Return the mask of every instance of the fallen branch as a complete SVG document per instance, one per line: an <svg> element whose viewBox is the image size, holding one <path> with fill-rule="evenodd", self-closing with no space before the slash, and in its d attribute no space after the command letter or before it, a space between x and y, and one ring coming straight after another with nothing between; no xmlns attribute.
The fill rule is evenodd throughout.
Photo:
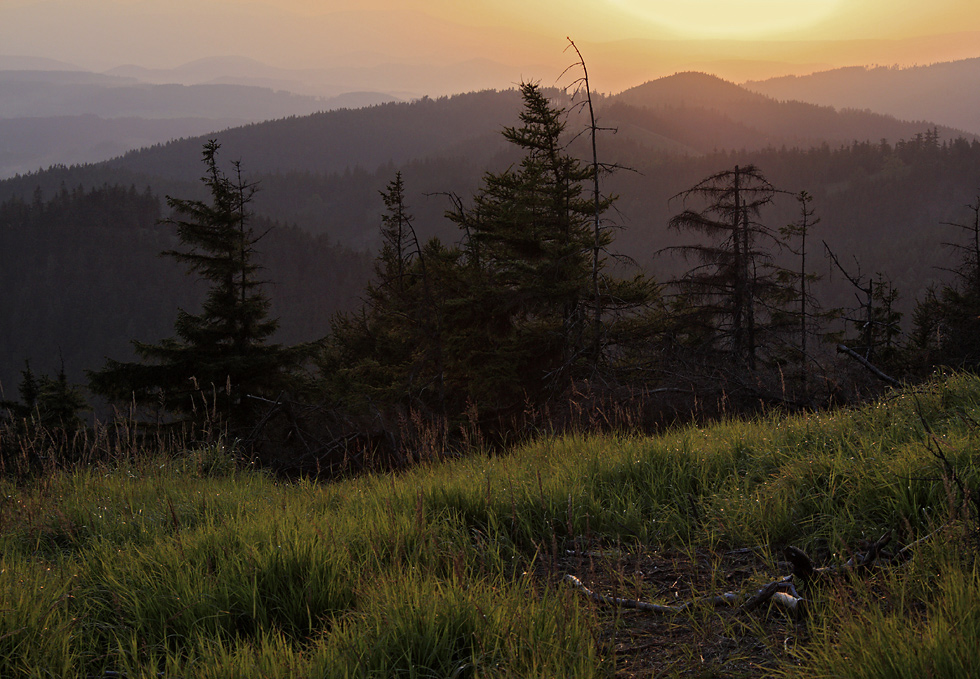
<svg viewBox="0 0 980 679"><path fill-rule="evenodd" d="M931 538L942 531L950 525L951 521L946 521L931 533L918 539L911 543L910 543L894 554L893 560L900 561L904 561L912 557L912 551L915 547Z"/></svg>
<svg viewBox="0 0 980 679"><path fill-rule="evenodd" d="M843 344L837 344L837 352L846 354L857 361L883 381L894 386L901 386L900 382L886 374L861 355Z"/></svg>
<svg viewBox="0 0 980 679"><path fill-rule="evenodd" d="M868 569L875 563L880 552L892 540L892 532L889 531L871 545L866 553L850 559L844 565L815 568L810 559L802 550L792 546L787 546L784 550L784 554L793 567L793 575L805 584L811 581L833 577L850 572L857 572Z"/></svg>
<svg viewBox="0 0 980 679"><path fill-rule="evenodd" d="M678 614L696 606L736 606L741 601L740 612L750 612L769 602L797 616L805 613L807 600L800 595L795 586L796 578L804 585L811 582L820 581L848 573L857 573L869 569L876 563L883 548L889 544L893 534L891 530L869 546L866 552L851 558L843 565L816 568L804 551L788 545L783 552L792 566L793 573L765 585L743 601L744 595L732 591L720 595L703 597L675 605L666 605L602 595L592 590L571 574L566 574L563 579L594 601L601 604L660 614ZM903 549L901 553L931 536L926 536Z"/></svg>
<svg viewBox="0 0 980 679"><path fill-rule="evenodd" d="M632 599L626 599L601 595L588 588L575 576L566 573L564 579L597 603L659 614L674 614L681 613L696 606L736 606L744 596L734 592L728 592L720 595L703 597L675 605L658 604ZM748 612L771 600L778 605L795 613L799 611L804 601L797 593L791 581L792 576L788 576L779 581L767 584L742 604L741 610ZM789 591L778 591L783 588Z"/></svg>
<svg viewBox="0 0 980 679"><path fill-rule="evenodd" d="M591 599L599 603L625 608L629 608L662 614L673 614L682 612L693 606L701 604L708 604L716 606L727 605L734 605L737 601L739 595L734 593L727 593L719 596L705 597L676 605L664 605L645 602L638 600L605 596L597 593L587 587L575 576L567 574L563 578Z"/></svg>
<svg viewBox="0 0 980 679"><path fill-rule="evenodd" d="M780 580L769 583L760 589L751 597L743 603L741 609L746 612L751 611L771 600L784 607L796 612L803 600L799 595L793 584L793 576L785 576ZM788 590L782 593L781 589Z"/></svg>

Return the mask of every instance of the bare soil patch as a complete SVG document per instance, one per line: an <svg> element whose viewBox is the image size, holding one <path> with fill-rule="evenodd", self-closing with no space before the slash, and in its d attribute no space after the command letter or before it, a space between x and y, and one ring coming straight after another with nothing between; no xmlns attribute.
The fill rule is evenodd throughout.
<svg viewBox="0 0 980 679"><path fill-rule="evenodd" d="M583 596L593 606L599 623L599 641L615 659L615 676L624 679L639 677L765 677L794 659L790 651L807 640L806 622L795 619L777 607L768 605L747 613L736 607L697 606L682 613L664 615L598 604ZM789 563L765 559L761 553L749 549L715 552L701 550L693 551L632 548L567 552L553 562L558 579L566 573L576 576L590 589L604 595L664 604L677 604L701 597L729 592L753 593L762 586L792 571Z"/></svg>

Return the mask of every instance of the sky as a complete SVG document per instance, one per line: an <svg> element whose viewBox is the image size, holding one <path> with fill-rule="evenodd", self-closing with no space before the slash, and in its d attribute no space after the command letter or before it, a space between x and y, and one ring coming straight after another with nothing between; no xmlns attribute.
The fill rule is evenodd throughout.
<svg viewBox="0 0 980 679"><path fill-rule="evenodd" d="M407 69L430 69L433 77L412 82L443 82L443 89L465 87L469 64L474 87L510 85L522 79L555 80L569 61L566 36L574 39L592 67L594 85L601 91L614 91L680 70L703 70L736 81L850 65L910 65L980 56L980 17L976 0L625 0L215 0L0 0L0 56L41 57L62 61L84 69L103 71L125 64L170 69L201 58L235 55L283 69L331 69L345 73L343 86L355 86L359 68L367 89L376 89L381 69L395 65L388 82L395 85L397 77L415 78Z"/></svg>

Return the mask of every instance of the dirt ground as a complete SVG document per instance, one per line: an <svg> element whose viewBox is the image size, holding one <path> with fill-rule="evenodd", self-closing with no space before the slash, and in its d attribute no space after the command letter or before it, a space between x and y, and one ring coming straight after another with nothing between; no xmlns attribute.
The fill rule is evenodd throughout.
<svg viewBox="0 0 980 679"><path fill-rule="evenodd" d="M806 625L778 607L767 604L749 613L732 606L698 606L681 613L660 614L593 603L601 631L599 641L615 660L616 676L623 679L659 677L769 677L777 667L796 662L792 650L806 641ZM712 553L706 551L686 552L634 549L570 550L555 561L553 575L572 574L597 594L661 604L677 604L701 597L733 592L751 595L764 585L793 571L789 563L765 558L765 554L749 549Z"/></svg>

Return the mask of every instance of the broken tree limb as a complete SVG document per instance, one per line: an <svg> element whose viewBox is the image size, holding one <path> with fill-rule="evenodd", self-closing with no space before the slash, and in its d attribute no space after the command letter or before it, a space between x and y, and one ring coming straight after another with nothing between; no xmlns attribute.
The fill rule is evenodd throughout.
<svg viewBox="0 0 980 679"><path fill-rule="evenodd" d="M595 592L582 583L577 577L566 573L564 579L592 600L602 604L660 614L674 614L681 613L696 606L735 606L742 598L741 593L729 592L719 595L703 597L675 605L666 605L602 595ZM767 584L741 606L741 611L750 611L769 601L795 613L802 610L803 599L797 595L791 581L792 576L787 576L781 580ZM778 591L783 588L790 591Z"/></svg>
<svg viewBox="0 0 980 679"><path fill-rule="evenodd" d="M793 567L793 575L805 584L809 582L867 569L874 565L881 551L892 539L892 531L889 531L870 546L867 552L851 558L844 565L815 568L810 559L803 551L793 546L787 546L784 550L784 555Z"/></svg>
<svg viewBox="0 0 980 679"><path fill-rule="evenodd" d="M951 523L951 521L946 521L931 533L918 539L911 543L910 543L894 554L893 559L896 561L903 562L911 558L914 548L923 543L947 528Z"/></svg>
<svg viewBox="0 0 980 679"><path fill-rule="evenodd" d="M678 614L697 606L734 606L742 602L738 610L748 613L767 603L778 606L796 617L805 615L808 607L807 600L796 589L795 583L799 581L803 585L824 581L847 574L858 573L870 569L878 562L883 550L892 540L894 533L890 529L876 541L868 544L865 552L856 554L843 565L816 568L804 551L789 545L784 550L784 554L792 566L793 573L766 584L749 597L739 593L729 592L720 595L703 597L675 605L666 605L602 595L590 589L575 576L566 573L563 579L597 603L661 614ZM946 526L942 526L931 534L912 543L895 555L886 555L886 559L895 560L912 548L942 530Z"/></svg>
<svg viewBox="0 0 980 679"><path fill-rule="evenodd" d="M902 386L899 381L883 372L858 353L843 344L837 344L837 352L846 354L855 360L883 381L894 386Z"/></svg>
<svg viewBox="0 0 980 679"><path fill-rule="evenodd" d="M798 616L804 614L806 607L806 600L802 598L794 596L787 592L776 592L771 599L773 603L789 611L793 614Z"/></svg>
<svg viewBox="0 0 980 679"><path fill-rule="evenodd" d="M693 606L707 604L715 606L730 605L737 603L739 595L731 592L716 596L705 597L675 605L667 605L657 604L631 599L626 599L601 595L588 588L575 576L566 573L564 579L591 599L599 603L624 608L630 608L660 614L673 614L682 612Z"/></svg>
<svg viewBox="0 0 980 679"><path fill-rule="evenodd" d="M785 606L792 599L801 599L797 593L792 582L793 575L785 576L781 579L767 584L758 590L753 596L749 598L743 603L741 609L747 612L753 610L770 600L779 601L783 598L778 596L784 594L789 598L780 604ZM791 605L792 610L796 610L796 604ZM781 588L787 590L786 592L780 592Z"/></svg>

